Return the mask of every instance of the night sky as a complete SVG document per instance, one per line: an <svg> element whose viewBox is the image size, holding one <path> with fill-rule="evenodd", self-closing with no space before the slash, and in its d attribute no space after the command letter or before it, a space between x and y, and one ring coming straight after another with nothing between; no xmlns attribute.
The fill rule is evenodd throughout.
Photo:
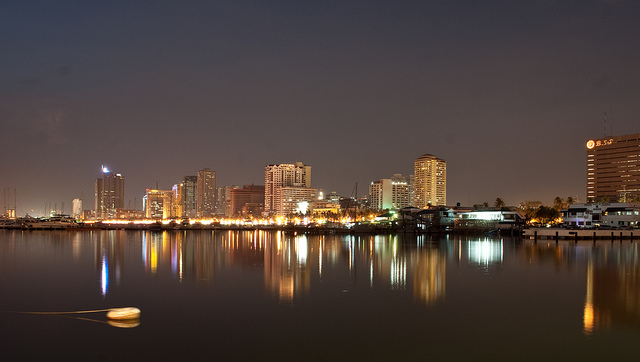
<svg viewBox="0 0 640 362"><path fill-rule="evenodd" d="M448 161L447 204L493 203L498 196L510 206L529 199L551 204L554 196L585 198L585 144L588 139L603 137L606 111L608 135L640 133L640 2L628 0L436 1L63 1L1 0L0 5L0 122L2 138L0 188L16 189L18 213L38 216L48 202L70 214L72 199L83 197L86 209L93 207L94 184L103 164L126 177L126 203L141 208L145 188L167 188L206 167L217 171L218 185L264 184L265 165L301 161L312 167L312 187L351 196L357 183L359 197L367 193L370 181L413 172L413 160L426 152Z"/></svg>

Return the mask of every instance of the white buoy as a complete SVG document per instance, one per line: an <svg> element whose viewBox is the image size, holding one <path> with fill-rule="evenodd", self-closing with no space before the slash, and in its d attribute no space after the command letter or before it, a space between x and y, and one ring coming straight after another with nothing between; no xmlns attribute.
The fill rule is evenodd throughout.
<svg viewBox="0 0 640 362"><path fill-rule="evenodd" d="M122 308L116 308L110 309L106 316L110 320L128 320L139 319L141 312L138 308L132 307L126 307Z"/></svg>

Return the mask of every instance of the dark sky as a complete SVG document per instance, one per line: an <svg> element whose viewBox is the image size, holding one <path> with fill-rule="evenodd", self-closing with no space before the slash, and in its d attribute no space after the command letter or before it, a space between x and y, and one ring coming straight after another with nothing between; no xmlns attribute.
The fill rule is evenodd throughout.
<svg viewBox="0 0 640 362"><path fill-rule="evenodd" d="M473 204L503 198L510 206L529 199L550 204L555 196L585 198L585 140L604 136L604 112L613 135L640 133L640 2L620 0L442 1L90 1L4 1L0 2L0 122L2 138L0 188L17 189L18 213L40 214L46 202L70 212L72 199L83 196L86 208L92 208L95 179L103 164L126 176L126 198L139 207L146 188L167 188L207 166L217 172L218 185L264 183L264 165L301 161L312 166L312 186L350 196L357 182L359 195L365 194L370 181L413 172L413 159L428 152L448 161L447 203Z"/></svg>

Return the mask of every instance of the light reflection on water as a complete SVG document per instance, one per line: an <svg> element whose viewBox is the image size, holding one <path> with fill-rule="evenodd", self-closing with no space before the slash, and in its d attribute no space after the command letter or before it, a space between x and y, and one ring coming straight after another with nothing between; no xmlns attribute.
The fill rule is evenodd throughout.
<svg viewBox="0 0 640 362"><path fill-rule="evenodd" d="M145 323L153 325L154 319L145 319L145 310L154 308L179 313L178 305L202 317L201 333L220 337L214 327L229 314L240 315L254 309L252 322L259 333L284 333L277 325L297 323L303 310L308 323L327 323L373 338L376 323L394 327L399 340L387 343L402 344L418 335L420 340L461 339L472 346L469 335L477 335L484 344L514 334L523 341L511 348L526 350L531 343L547 341L551 336L563 337L583 349L595 348L599 337L615 334L623 340L640 338L640 254L636 242L538 242L501 238L455 236L359 235L297 235L280 232L226 231L128 232L124 231L82 232L13 232L0 230L0 288L11 291L1 302L4 310L30 309L55 310L66 304L95 308L111 303L125 304L134 299L144 307L142 321L135 329L145 329ZM171 322L175 327L196 322L187 311L182 317ZM356 319L363 326L356 328L344 322ZM617 346L621 354L633 346L624 344ZM192 357L199 356L208 348L199 346ZM269 323L273 312L280 320L275 324ZM145 342L162 349L162 343ZM319 310L329 313L313 316ZM444 347L431 346L432 352ZM180 294L190 295L184 302ZM264 314L254 311L265 308Z"/></svg>

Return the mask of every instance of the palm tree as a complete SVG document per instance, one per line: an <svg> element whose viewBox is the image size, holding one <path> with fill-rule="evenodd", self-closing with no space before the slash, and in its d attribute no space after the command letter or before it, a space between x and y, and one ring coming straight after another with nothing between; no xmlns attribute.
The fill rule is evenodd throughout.
<svg viewBox="0 0 640 362"><path fill-rule="evenodd" d="M569 196L568 196L566 200L567 206L572 204L575 203L575 199L573 197Z"/></svg>
<svg viewBox="0 0 640 362"><path fill-rule="evenodd" d="M553 206L556 210L561 210L564 206L564 202L562 198L558 197L557 197L554 199Z"/></svg>
<svg viewBox="0 0 640 362"><path fill-rule="evenodd" d="M495 208L500 209L506 206L505 202L500 198L496 198L494 205Z"/></svg>

